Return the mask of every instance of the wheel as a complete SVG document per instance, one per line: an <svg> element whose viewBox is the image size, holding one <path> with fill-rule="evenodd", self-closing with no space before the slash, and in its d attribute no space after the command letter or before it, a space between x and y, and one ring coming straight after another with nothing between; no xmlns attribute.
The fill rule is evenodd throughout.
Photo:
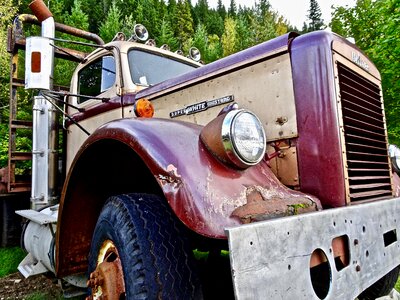
<svg viewBox="0 0 400 300"><path fill-rule="evenodd" d="M89 277L88 284L92 295L88 299L192 299L201 297L200 286L193 266L192 255L183 234L184 230L171 214L164 200L154 195L140 194L131 194L109 197L101 212L94 231L89 257Z"/></svg>
<svg viewBox="0 0 400 300"><path fill-rule="evenodd" d="M374 300L377 298L387 295L391 292L395 285L398 279L400 270L400 266L397 266L397 267L384 276L363 292L358 296L358 300Z"/></svg>

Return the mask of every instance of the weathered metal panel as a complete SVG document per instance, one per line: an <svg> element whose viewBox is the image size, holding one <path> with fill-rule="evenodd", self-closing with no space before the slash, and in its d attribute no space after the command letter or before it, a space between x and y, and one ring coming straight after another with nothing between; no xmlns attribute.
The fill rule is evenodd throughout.
<svg viewBox="0 0 400 300"><path fill-rule="evenodd" d="M236 299L319 299L314 292L310 277L310 259L314 250L321 249L327 257L330 267L329 291L325 299L354 299L362 291L395 267L400 264L400 244L398 240L398 233L400 229L400 197L395 199L334 209L245 225L225 230L228 236L233 280ZM334 238L347 234L349 241L350 262L348 266L338 271L336 267L332 251L332 242ZM392 244L384 239L384 235L392 231Z"/></svg>
<svg viewBox="0 0 400 300"><path fill-rule="evenodd" d="M297 126L290 59L289 54L284 52L278 56L270 58L243 68L226 73L214 78L204 77L202 82L170 94L151 99L155 109L155 117L170 118L170 113L182 109L190 105L234 95L234 101L238 103L239 107L255 112L263 124L268 142L297 136ZM225 105L221 105L193 114L180 116L175 118L181 120L203 125L214 119Z"/></svg>
<svg viewBox="0 0 400 300"><path fill-rule="evenodd" d="M337 109L331 45L334 35L327 32L315 32L295 38L291 44L291 57L296 107L299 136L297 143L297 154L299 166L300 186L301 190L319 197L324 206L335 207L345 205L345 184L341 143L339 133L339 123Z"/></svg>

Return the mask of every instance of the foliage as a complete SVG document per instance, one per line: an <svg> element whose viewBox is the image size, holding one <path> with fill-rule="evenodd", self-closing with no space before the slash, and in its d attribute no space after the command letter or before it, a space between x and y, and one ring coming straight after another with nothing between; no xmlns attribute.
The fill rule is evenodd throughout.
<svg viewBox="0 0 400 300"><path fill-rule="evenodd" d="M105 42L110 42L113 38L116 33L120 31L121 31L122 25L121 20L122 14L120 10L116 5L116 1L113 1L111 7L105 20L101 24L101 25L99 29L100 36L102 37Z"/></svg>
<svg viewBox="0 0 400 300"><path fill-rule="evenodd" d="M191 13L190 6L188 0L178 0L177 5L177 11L179 12L176 18L177 22L177 29L176 34L178 38L180 45L183 46L193 34L194 33L193 26L193 21Z"/></svg>
<svg viewBox="0 0 400 300"><path fill-rule="evenodd" d="M397 0L379 0L375 1L367 0L358 0L355 8L343 7L336 7L333 16L331 26L333 31L346 37L353 37L356 43L376 65L381 72L382 80L382 86L385 103L385 110L388 123L389 142L400 145L400 124L399 120L400 112L400 77L399 73L400 65L400 45L398 42L400 38L400 7Z"/></svg>
<svg viewBox="0 0 400 300"><path fill-rule="evenodd" d="M227 17L225 20L225 29L224 33L222 37L222 41L223 55L226 56L232 54L236 52L237 37L236 26L236 20L231 17Z"/></svg>
<svg viewBox="0 0 400 300"><path fill-rule="evenodd" d="M14 248L0 248L0 278L12 273L14 273L17 271L17 267L20 262L21 262L25 255L25 254L21 248L17 247L12 247Z"/></svg>
<svg viewBox="0 0 400 300"><path fill-rule="evenodd" d="M316 0L310 0L310 6L308 12L307 18L308 18L309 22L308 24L304 23L302 31L304 33L323 29L325 28L323 19L320 17L322 17L322 13L318 3Z"/></svg>
<svg viewBox="0 0 400 300"><path fill-rule="evenodd" d="M8 149L8 126L9 104L9 85L10 65L9 56L7 52L7 29L13 17L16 13L17 9L12 0L0 0L0 168L1 168L7 165Z"/></svg>
<svg viewBox="0 0 400 300"><path fill-rule="evenodd" d="M2 118L7 117L8 105L9 77L10 67L9 56L7 52L7 28L10 24L13 17L16 13L17 9L14 5L12 0L0 0L0 123L3 122Z"/></svg>

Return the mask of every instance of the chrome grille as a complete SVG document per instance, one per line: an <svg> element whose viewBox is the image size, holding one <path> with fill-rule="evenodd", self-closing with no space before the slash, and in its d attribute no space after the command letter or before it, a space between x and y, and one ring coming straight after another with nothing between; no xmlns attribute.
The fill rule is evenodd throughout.
<svg viewBox="0 0 400 300"><path fill-rule="evenodd" d="M350 202L386 198L392 195L391 177L388 156L387 142L385 126L385 121L381 99L379 86L368 80L342 64L338 63L338 70L341 101L344 130L344 135L347 163L347 177L349 181Z"/></svg>

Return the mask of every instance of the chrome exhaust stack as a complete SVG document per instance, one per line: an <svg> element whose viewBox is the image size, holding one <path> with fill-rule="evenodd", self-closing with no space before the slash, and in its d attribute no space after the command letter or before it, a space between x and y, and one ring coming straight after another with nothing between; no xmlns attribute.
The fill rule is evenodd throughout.
<svg viewBox="0 0 400 300"><path fill-rule="evenodd" d="M37 210L48 205L57 203L57 196L58 142L58 131L57 112L53 106L42 96L38 96L34 98L33 111L33 144L31 206L32 209ZM41 24L41 37L30 37L26 39L25 89L51 90L53 86L54 52L55 23L52 14L43 1L44 0L34 0L29 6Z"/></svg>
<svg viewBox="0 0 400 300"><path fill-rule="evenodd" d="M58 148L58 131L57 112L44 95L34 96L33 110L32 169L31 209L18 211L16 213L27 219L22 238L22 246L28 253L27 257L18 265L18 270L26 277L50 271L54 273L55 269L54 255L55 251L55 235L58 212L57 184ZM35 0L29 5L41 25L41 37L27 37L26 42L25 89L51 90L53 86L54 50L55 23L52 14L42 0Z"/></svg>

